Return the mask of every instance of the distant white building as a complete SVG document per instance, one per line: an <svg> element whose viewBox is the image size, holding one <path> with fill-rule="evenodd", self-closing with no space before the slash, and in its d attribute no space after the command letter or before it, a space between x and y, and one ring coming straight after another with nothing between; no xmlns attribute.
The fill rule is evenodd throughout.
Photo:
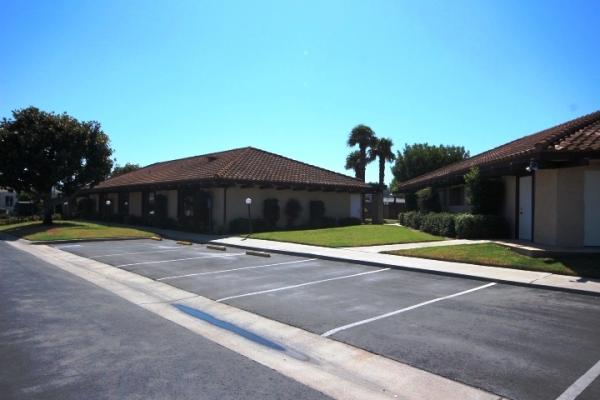
<svg viewBox="0 0 600 400"><path fill-rule="evenodd" d="M12 214L14 208L17 201L17 195L15 191L0 188L0 214Z"/></svg>

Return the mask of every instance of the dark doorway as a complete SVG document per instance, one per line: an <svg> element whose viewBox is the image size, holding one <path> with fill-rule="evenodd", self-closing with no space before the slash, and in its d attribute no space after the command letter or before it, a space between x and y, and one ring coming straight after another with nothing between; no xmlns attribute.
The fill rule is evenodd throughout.
<svg viewBox="0 0 600 400"><path fill-rule="evenodd" d="M182 228L189 231L205 233L211 231L211 209L212 201L210 193L197 188L189 187L191 188L183 188L178 190L179 212L178 218Z"/></svg>

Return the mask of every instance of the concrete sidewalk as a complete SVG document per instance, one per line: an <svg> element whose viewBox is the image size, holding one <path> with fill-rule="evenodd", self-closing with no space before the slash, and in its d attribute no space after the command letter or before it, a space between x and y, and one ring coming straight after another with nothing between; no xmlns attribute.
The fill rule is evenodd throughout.
<svg viewBox="0 0 600 400"><path fill-rule="evenodd" d="M310 257L317 257L333 260L357 262L375 265L408 269L417 271L483 279L512 284L528 285L539 288L570 291L596 295L600 296L600 280L541 272L529 271L505 268L484 266L472 264L442 261L375 253L357 249L341 248L330 248L298 244L238 237L228 237L214 240L211 243L248 249L259 250Z"/></svg>
<svg viewBox="0 0 600 400"><path fill-rule="evenodd" d="M488 243L490 240L480 240L458 239L449 240L425 242L407 243L384 245L357 247L348 247L342 249L371 253L379 253L389 251L412 249L420 248L449 246L456 245L467 244Z"/></svg>

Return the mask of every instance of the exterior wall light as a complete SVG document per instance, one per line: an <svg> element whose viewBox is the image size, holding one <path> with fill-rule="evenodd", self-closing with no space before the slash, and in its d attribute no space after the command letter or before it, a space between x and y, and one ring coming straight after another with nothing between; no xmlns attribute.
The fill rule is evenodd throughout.
<svg viewBox="0 0 600 400"><path fill-rule="evenodd" d="M105 206L110 206L111 204L111 200L106 200L105 204L107 205Z"/></svg>
<svg viewBox="0 0 600 400"><path fill-rule="evenodd" d="M245 204L249 206L252 204L252 199L249 197L245 199Z"/></svg>
<svg viewBox="0 0 600 400"><path fill-rule="evenodd" d="M529 172L534 172L538 170L539 168L537 161L533 159L531 159L529 164L526 168L526 171Z"/></svg>

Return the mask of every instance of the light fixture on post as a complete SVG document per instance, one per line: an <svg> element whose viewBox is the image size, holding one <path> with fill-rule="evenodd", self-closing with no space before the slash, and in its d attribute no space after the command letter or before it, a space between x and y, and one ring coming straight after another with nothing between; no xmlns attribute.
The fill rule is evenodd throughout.
<svg viewBox="0 0 600 400"><path fill-rule="evenodd" d="M530 161L529 165L526 167L526 171L531 173L537 171L539 168L538 164L536 160L532 158Z"/></svg>
<svg viewBox="0 0 600 400"><path fill-rule="evenodd" d="M252 230L251 213L251 209L252 199L249 197L245 199L245 202L248 208L248 219L249 231L249 235L252 234Z"/></svg>

